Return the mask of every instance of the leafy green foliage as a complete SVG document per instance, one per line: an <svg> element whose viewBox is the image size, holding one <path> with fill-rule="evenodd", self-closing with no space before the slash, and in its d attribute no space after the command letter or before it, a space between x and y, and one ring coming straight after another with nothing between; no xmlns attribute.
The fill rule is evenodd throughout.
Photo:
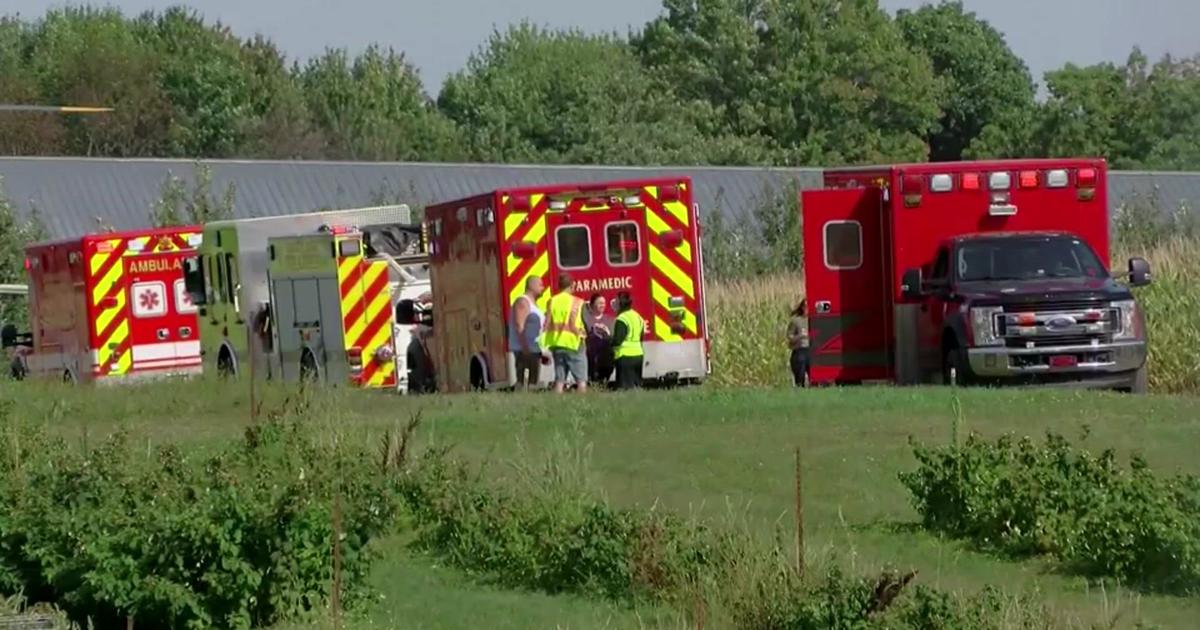
<svg viewBox="0 0 1200 630"><path fill-rule="evenodd" d="M937 161L961 160L965 151L987 126L997 120L1033 110L1034 84L1025 63L1009 49L1002 35L983 20L964 10L959 1L924 6L914 11L902 10L896 15L896 22L907 43L915 50L923 53L931 60L934 70L943 82L940 101L941 118L928 138L931 159Z"/></svg>
<svg viewBox="0 0 1200 630"><path fill-rule="evenodd" d="M193 187L189 195L184 180L172 174L168 175L161 186L159 199L155 201L151 213L151 220L156 227L188 225L200 225L213 221L229 219L233 217L235 194L234 184L229 184L219 198L215 197L212 192L212 167L198 162L195 166Z"/></svg>
<svg viewBox="0 0 1200 630"><path fill-rule="evenodd" d="M1043 444L1007 436L990 443L972 434L963 444L934 447L914 445L918 468L899 477L910 492L925 527L1003 553L1019 556L1050 555L1087 574L1112 577L1148 588L1179 593L1195 593L1200 586L1200 479L1191 476L1163 477L1155 475L1138 455L1132 456L1128 467L1120 465L1113 450L1104 450L1098 457L1069 443L1064 437L1050 433Z"/></svg>
<svg viewBox="0 0 1200 630"><path fill-rule="evenodd" d="M398 504L370 454L314 440L312 428L288 411L248 431L245 438L209 456L189 455L176 447L133 444L125 434L116 434L97 447L81 451L46 433L44 426L18 418L12 400L0 401L0 592L23 592L36 600L55 600L77 619L89 618L106 628L129 616L146 627L241 628L306 617L324 606L332 585L333 509L340 509L343 601L361 599L365 574L371 555L367 543L392 525Z"/></svg>
<svg viewBox="0 0 1200 630"><path fill-rule="evenodd" d="M44 239L47 233L36 214L27 219L19 216L9 200L4 188L3 178L0 176L0 284L26 284L27 280L24 267L25 256L24 249L27 244ZM28 305L25 297L2 295L0 299L0 325L11 323L23 330L28 322Z"/></svg>

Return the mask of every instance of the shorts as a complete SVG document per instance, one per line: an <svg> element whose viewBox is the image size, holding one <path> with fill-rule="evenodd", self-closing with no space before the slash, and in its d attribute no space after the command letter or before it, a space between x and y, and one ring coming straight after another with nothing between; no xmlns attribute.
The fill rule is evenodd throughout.
<svg viewBox="0 0 1200 630"><path fill-rule="evenodd" d="M587 383L588 362L586 354L582 348L573 351L559 348L553 348L552 353L554 364L555 383L567 383L568 373L576 383Z"/></svg>

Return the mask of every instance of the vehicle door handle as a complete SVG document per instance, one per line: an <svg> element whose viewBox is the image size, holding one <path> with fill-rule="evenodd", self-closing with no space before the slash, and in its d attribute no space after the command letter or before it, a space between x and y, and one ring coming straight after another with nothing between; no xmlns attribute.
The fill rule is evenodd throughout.
<svg viewBox="0 0 1200 630"><path fill-rule="evenodd" d="M815 309L817 313L827 313L831 312L832 308L831 301L827 300L823 300L815 302Z"/></svg>

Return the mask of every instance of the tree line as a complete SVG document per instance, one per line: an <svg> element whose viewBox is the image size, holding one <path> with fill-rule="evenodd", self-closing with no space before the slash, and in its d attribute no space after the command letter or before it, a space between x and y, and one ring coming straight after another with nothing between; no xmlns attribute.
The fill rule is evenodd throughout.
<svg viewBox="0 0 1200 630"><path fill-rule="evenodd" d="M1102 155L1119 168L1200 169L1200 58L1149 60L1135 49L1125 64L1068 65L1043 76L1048 94L1040 101L1029 69L996 30L954 1L890 15L873 0L664 0L661 15L628 36L542 29L526 22L495 33L432 97L402 52L376 45L355 56L335 48L304 62L291 61L266 37L244 38L182 6L129 17L112 8L56 8L38 19L0 18L0 102L96 104L116 107L112 114L88 117L6 112L0 115L0 153L12 155L452 161L673 165L819 165L990 157Z"/></svg>

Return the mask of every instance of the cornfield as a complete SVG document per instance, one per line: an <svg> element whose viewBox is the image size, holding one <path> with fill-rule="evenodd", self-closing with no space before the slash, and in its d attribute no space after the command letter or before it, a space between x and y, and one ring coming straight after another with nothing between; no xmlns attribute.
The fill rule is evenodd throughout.
<svg viewBox="0 0 1200 630"><path fill-rule="evenodd" d="M769 386L789 384L788 355L784 334L790 311L804 294L803 275L796 273L743 280L719 281L710 286L708 294L713 353L713 381L719 384L733 386ZM1129 255L1141 255L1151 262L1154 280L1152 285L1135 291L1146 313L1150 339L1150 382L1153 390L1164 393L1200 393L1200 238L1178 238L1144 248L1123 248L1114 255L1114 271L1122 270Z"/></svg>

